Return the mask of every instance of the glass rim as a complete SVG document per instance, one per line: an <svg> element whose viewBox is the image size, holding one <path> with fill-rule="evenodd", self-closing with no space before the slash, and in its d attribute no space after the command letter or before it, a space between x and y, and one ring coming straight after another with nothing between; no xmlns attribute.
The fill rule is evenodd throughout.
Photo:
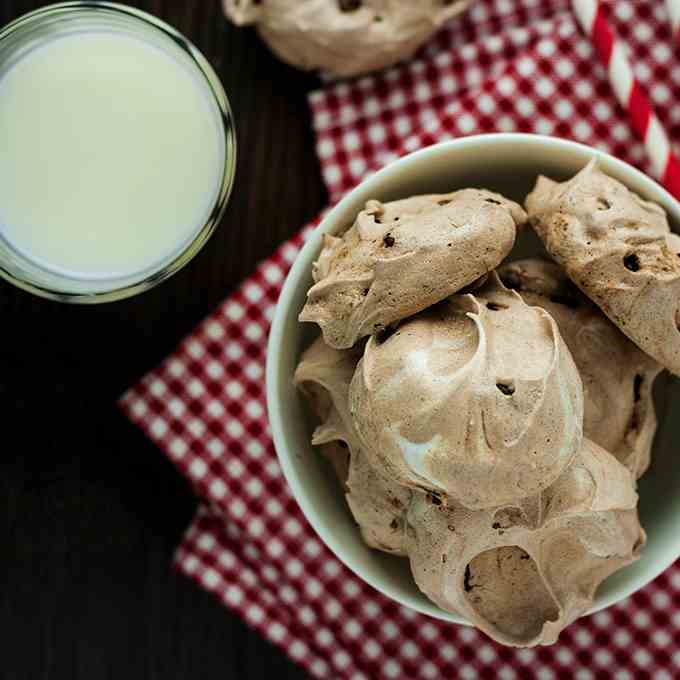
<svg viewBox="0 0 680 680"><path fill-rule="evenodd" d="M233 188L236 168L237 146L233 113L226 93L219 77L202 52L185 36L166 22L142 10L113 2L80 0L69 0L35 10L19 17L0 29L0 45L19 31L47 20L61 17L68 18L86 12L123 17L158 32L171 41L188 57L192 66L198 69L204 80L219 114L219 123L224 135L225 154L219 191L206 222L182 250L170 260L152 269L139 273L140 279L116 284L120 279L111 279L112 288L99 291L79 291L47 286L29 276L21 276L7 269L0 259L0 277L15 286L38 296L61 302L80 304L93 304L120 300L134 296L155 287L176 273L191 261L203 248L216 229L224 215ZM57 275L62 281L67 282L70 277ZM100 286L105 281L99 280Z"/></svg>

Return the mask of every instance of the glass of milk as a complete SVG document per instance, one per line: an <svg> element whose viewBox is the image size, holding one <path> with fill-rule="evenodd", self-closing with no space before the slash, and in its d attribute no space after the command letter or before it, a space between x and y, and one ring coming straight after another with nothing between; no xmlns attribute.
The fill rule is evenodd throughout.
<svg viewBox="0 0 680 680"><path fill-rule="evenodd" d="M236 155L234 125L227 97L215 72L196 48L170 26L136 9L103 2L65 2L26 15L0 31L0 275L20 287L46 297L69 302L91 303L126 298L156 285L185 265L203 246L222 218L233 183Z"/></svg>

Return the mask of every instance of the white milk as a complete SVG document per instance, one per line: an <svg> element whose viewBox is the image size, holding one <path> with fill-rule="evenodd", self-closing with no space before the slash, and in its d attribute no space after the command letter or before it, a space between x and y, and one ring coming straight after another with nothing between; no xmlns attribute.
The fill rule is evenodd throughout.
<svg viewBox="0 0 680 680"><path fill-rule="evenodd" d="M0 77L0 233L13 248L43 267L77 279L104 279L132 275L155 268L172 259L188 245L206 223L220 191L225 161L225 142L217 105L210 97L209 86L186 66L161 49L124 33L101 31L78 32L51 40L24 55Z"/></svg>

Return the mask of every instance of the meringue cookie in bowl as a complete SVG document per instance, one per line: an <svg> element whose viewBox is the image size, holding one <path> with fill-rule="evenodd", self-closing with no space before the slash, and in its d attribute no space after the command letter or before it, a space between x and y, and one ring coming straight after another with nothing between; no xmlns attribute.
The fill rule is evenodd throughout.
<svg viewBox="0 0 680 680"><path fill-rule="evenodd" d="M445 23L465 10L472 0L294 0L222 0L226 14L236 25L256 24L260 36L281 59L303 70L321 70L337 76L351 76L379 69L409 57Z"/></svg>
<svg viewBox="0 0 680 680"><path fill-rule="evenodd" d="M503 265L498 272L505 285L517 291L528 305L544 308L554 319L579 371L584 386L584 435L610 452L638 478L645 472L650 463L651 449L657 425L652 388L661 366L629 340L570 280L556 263L540 259L526 259Z"/></svg>
<svg viewBox="0 0 680 680"><path fill-rule="evenodd" d="M432 504L424 494L418 494L411 503L407 517L407 547L414 577L420 588L444 609L462 614L496 641L513 646L529 646L554 643L562 629L590 608L597 586L608 576L637 558L645 537L638 520L633 480L629 472L608 453L585 439L582 448L574 461L554 484L536 496L507 507L473 511L456 504L448 506Z"/></svg>
<svg viewBox="0 0 680 680"><path fill-rule="evenodd" d="M346 501L366 545L386 553L397 555L406 555L404 518L412 495L409 489L391 482L369 465L367 459L355 445L351 449L344 441L333 441L320 445L320 451L331 463L345 491Z"/></svg>
<svg viewBox="0 0 680 680"><path fill-rule="evenodd" d="M307 302L300 315L299 320L318 323L328 344L338 348L349 348L360 338L379 331L394 322L412 315L464 288L499 265L514 246L517 227L525 221L526 215L519 205L497 194L482 190L469 189L442 195L418 196L385 204L373 200L368 202L352 227L341 237L326 235L321 253L313 269L315 284L308 292Z"/></svg>
<svg viewBox="0 0 680 680"><path fill-rule="evenodd" d="M405 554L403 517L411 496L409 489L393 482L372 467L361 449L348 412L348 395L350 382L358 360L358 350L341 351L328 347L319 337L303 355L295 375L295 384L305 395L322 423L313 432L312 443L320 447L321 452L331 463L344 489L348 505L367 545L391 554Z"/></svg>
<svg viewBox="0 0 680 680"><path fill-rule="evenodd" d="M402 323L393 333L370 337L350 387L350 410L358 436L373 464L400 483L448 497L469 508L487 508L515 501L535 494L552 484L580 448L583 417L582 387L578 371L553 319L543 310L527 306L517 294L505 288L494 273L474 294L454 296Z"/></svg>
<svg viewBox="0 0 680 680"><path fill-rule="evenodd" d="M313 434L312 443L318 445L337 440L348 442L353 427L349 411L348 395L350 383L362 353L362 348L346 351L335 350L324 343L319 337L303 354L296 369L293 380L295 386L305 395L321 422Z"/></svg>
<svg viewBox="0 0 680 680"><path fill-rule="evenodd" d="M334 439L324 443L317 444L321 453L330 463L334 470L339 482L346 491L347 488L347 480L349 475L350 457L349 445L343 439Z"/></svg>
<svg viewBox="0 0 680 680"><path fill-rule="evenodd" d="M574 283L634 342L645 352L674 374L680 375L680 257L668 247L677 240L671 234L665 212L659 205L642 199L621 183L599 170L595 161L591 161L584 169L567 182L558 183L541 176L526 202L532 224L550 254L565 270Z"/></svg>
<svg viewBox="0 0 680 680"><path fill-rule="evenodd" d="M404 518L411 499L412 493L408 488L396 483L370 465L369 458L357 447L351 450L346 496L349 507L367 545L382 551L398 555L406 555Z"/></svg>

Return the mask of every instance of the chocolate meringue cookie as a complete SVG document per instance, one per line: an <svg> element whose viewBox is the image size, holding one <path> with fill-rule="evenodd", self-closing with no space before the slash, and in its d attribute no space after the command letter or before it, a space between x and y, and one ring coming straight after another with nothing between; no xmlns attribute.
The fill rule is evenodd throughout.
<svg viewBox="0 0 680 680"><path fill-rule="evenodd" d="M326 459L330 462L339 481L346 493L347 490L347 481L349 476L350 466L350 458L351 460L349 445L342 439L335 439L319 445L319 449Z"/></svg>
<svg viewBox="0 0 680 680"><path fill-rule="evenodd" d="M226 15L235 23L241 25L255 23L260 36L281 59L304 70L320 69L336 76L351 76L379 69L409 57L447 21L459 14L470 4L470 0L333 0L223 0Z"/></svg>
<svg viewBox="0 0 680 680"><path fill-rule="evenodd" d="M293 380L294 384L306 397L321 422L312 435L312 445L318 445L337 440L349 443L353 429L352 419L349 412L348 393L351 380L362 354L362 348L358 347L348 351L335 350L324 343L319 337L303 354L296 369Z"/></svg>
<svg viewBox="0 0 680 680"><path fill-rule="evenodd" d="M305 395L322 422L316 429L312 438L312 443L321 447L321 451L330 461L344 489L349 507L367 545L392 554L405 555L403 518L411 496L409 489L393 482L371 466L354 433L348 410L348 397L349 385L360 354L359 350L341 351L330 348L319 338L303 355L294 377L295 384Z"/></svg>
<svg viewBox="0 0 680 680"><path fill-rule="evenodd" d="M643 200L617 181L601 172L593 161L569 181L560 184L541 176L526 202L532 224L548 250L581 290L592 299L619 328L644 351L673 373L680 374L680 257L668 246L678 242L671 234L665 213L660 206Z"/></svg>
<svg viewBox="0 0 680 680"><path fill-rule="evenodd" d="M584 435L611 453L638 478L645 472L650 463L651 449L657 425L652 389L655 378L661 370L661 366L641 350L612 324L604 315L570 280L556 263L538 259L527 259L504 265L499 269L500 277L505 285L519 292L526 304L543 308L553 317L581 375L584 391Z"/></svg>
<svg viewBox="0 0 680 680"><path fill-rule="evenodd" d="M456 295L404 322L394 333L370 338L350 386L350 412L361 443L373 466L398 483L433 492L444 504L450 500L471 509L494 507L534 495L554 482L581 447L583 416L582 384L577 369L553 319L544 310L526 305L517 293L507 290L493 272L487 282L472 295Z"/></svg>
<svg viewBox="0 0 680 680"><path fill-rule="evenodd" d="M579 454L556 482L541 493L512 505L480 511L471 511L461 505L435 505L423 494L415 495L407 515L407 547L415 580L423 592L442 608L464 616L496 641L513 646L530 646L555 643L561 630L589 609L599 584L611 574L635 560L645 539L636 510L637 499L631 474L607 452L585 439Z"/></svg>
<svg viewBox="0 0 680 680"><path fill-rule="evenodd" d="M351 228L341 237L325 235L322 251L314 267L313 276L316 282L308 292L307 302L300 315L300 320L320 324L326 343L337 348L351 347L359 338L379 331L391 324L414 314L460 290L499 265L514 246L517 226L525 221L526 215L518 205L497 194L483 190L468 189L443 195L420 196L385 204L370 200Z"/></svg>
<svg viewBox="0 0 680 680"><path fill-rule="evenodd" d="M670 251L675 254L680 256L680 235L671 232L666 235L666 244Z"/></svg>
<svg viewBox="0 0 680 680"><path fill-rule="evenodd" d="M371 465L367 456L358 446L351 449L346 498L353 516L359 526L364 542L369 546L396 555L406 555L405 540L405 515L413 493L408 488L394 482Z"/></svg>

